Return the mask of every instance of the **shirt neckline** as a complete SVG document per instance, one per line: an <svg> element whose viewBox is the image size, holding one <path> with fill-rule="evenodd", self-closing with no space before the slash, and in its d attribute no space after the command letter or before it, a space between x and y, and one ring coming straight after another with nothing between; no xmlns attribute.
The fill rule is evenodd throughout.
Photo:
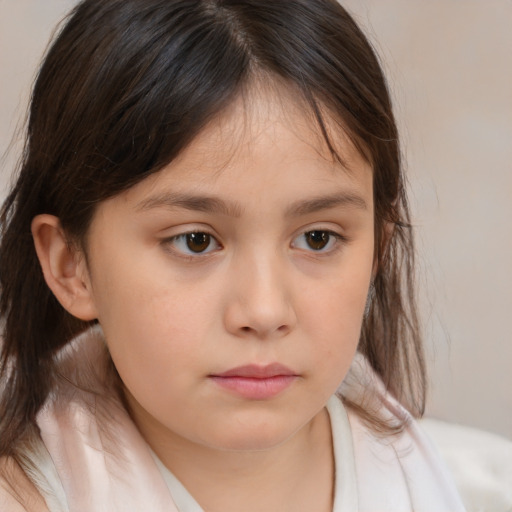
<svg viewBox="0 0 512 512"><path fill-rule="evenodd" d="M355 475L355 464L351 430L346 410L340 398L332 395L326 406L329 416L331 427L335 468L334 489L334 502L332 512L352 512L358 509L357 488L357 483ZM151 452L176 505L180 512L205 512L185 487L160 460L155 453Z"/></svg>

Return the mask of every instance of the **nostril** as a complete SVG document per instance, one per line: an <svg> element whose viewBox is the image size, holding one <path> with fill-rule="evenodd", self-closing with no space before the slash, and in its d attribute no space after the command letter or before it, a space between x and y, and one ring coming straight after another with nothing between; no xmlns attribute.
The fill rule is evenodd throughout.
<svg viewBox="0 0 512 512"><path fill-rule="evenodd" d="M276 331L282 334L285 333L287 333L289 330L289 326L285 324L284 324L280 326L279 326Z"/></svg>

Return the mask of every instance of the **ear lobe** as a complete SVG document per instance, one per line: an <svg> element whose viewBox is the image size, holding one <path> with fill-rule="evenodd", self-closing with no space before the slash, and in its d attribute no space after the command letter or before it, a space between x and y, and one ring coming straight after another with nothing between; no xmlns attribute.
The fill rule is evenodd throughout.
<svg viewBox="0 0 512 512"><path fill-rule="evenodd" d="M31 228L37 255L47 284L59 302L70 314L84 321L89 321L97 318L88 271L84 257L75 249L70 246L58 218L52 215L42 214L33 219Z"/></svg>

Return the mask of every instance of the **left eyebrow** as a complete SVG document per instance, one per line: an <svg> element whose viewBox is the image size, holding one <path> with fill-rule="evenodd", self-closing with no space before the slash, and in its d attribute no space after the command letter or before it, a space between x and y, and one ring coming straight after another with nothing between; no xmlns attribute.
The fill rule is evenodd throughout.
<svg viewBox="0 0 512 512"><path fill-rule="evenodd" d="M366 201L361 196L351 193L342 192L325 196L321 196L303 201L298 201L289 206L286 211L286 216L301 216L337 207L355 208L356 209L367 210L368 208Z"/></svg>

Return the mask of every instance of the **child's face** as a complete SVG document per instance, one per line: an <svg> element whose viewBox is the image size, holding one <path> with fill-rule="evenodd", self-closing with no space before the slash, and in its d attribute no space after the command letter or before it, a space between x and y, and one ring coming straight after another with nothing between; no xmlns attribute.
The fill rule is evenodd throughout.
<svg viewBox="0 0 512 512"><path fill-rule="evenodd" d="M280 444L314 419L345 376L356 349L373 265L374 233L371 168L343 138L334 138L351 170L334 164L318 131L293 100L260 93L244 105L238 102L200 134L175 162L127 191L99 205L88 235L88 253L92 299L114 362L126 388L127 397L135 419L150 442L157 438L234 450L264 449Z"/></svg>

